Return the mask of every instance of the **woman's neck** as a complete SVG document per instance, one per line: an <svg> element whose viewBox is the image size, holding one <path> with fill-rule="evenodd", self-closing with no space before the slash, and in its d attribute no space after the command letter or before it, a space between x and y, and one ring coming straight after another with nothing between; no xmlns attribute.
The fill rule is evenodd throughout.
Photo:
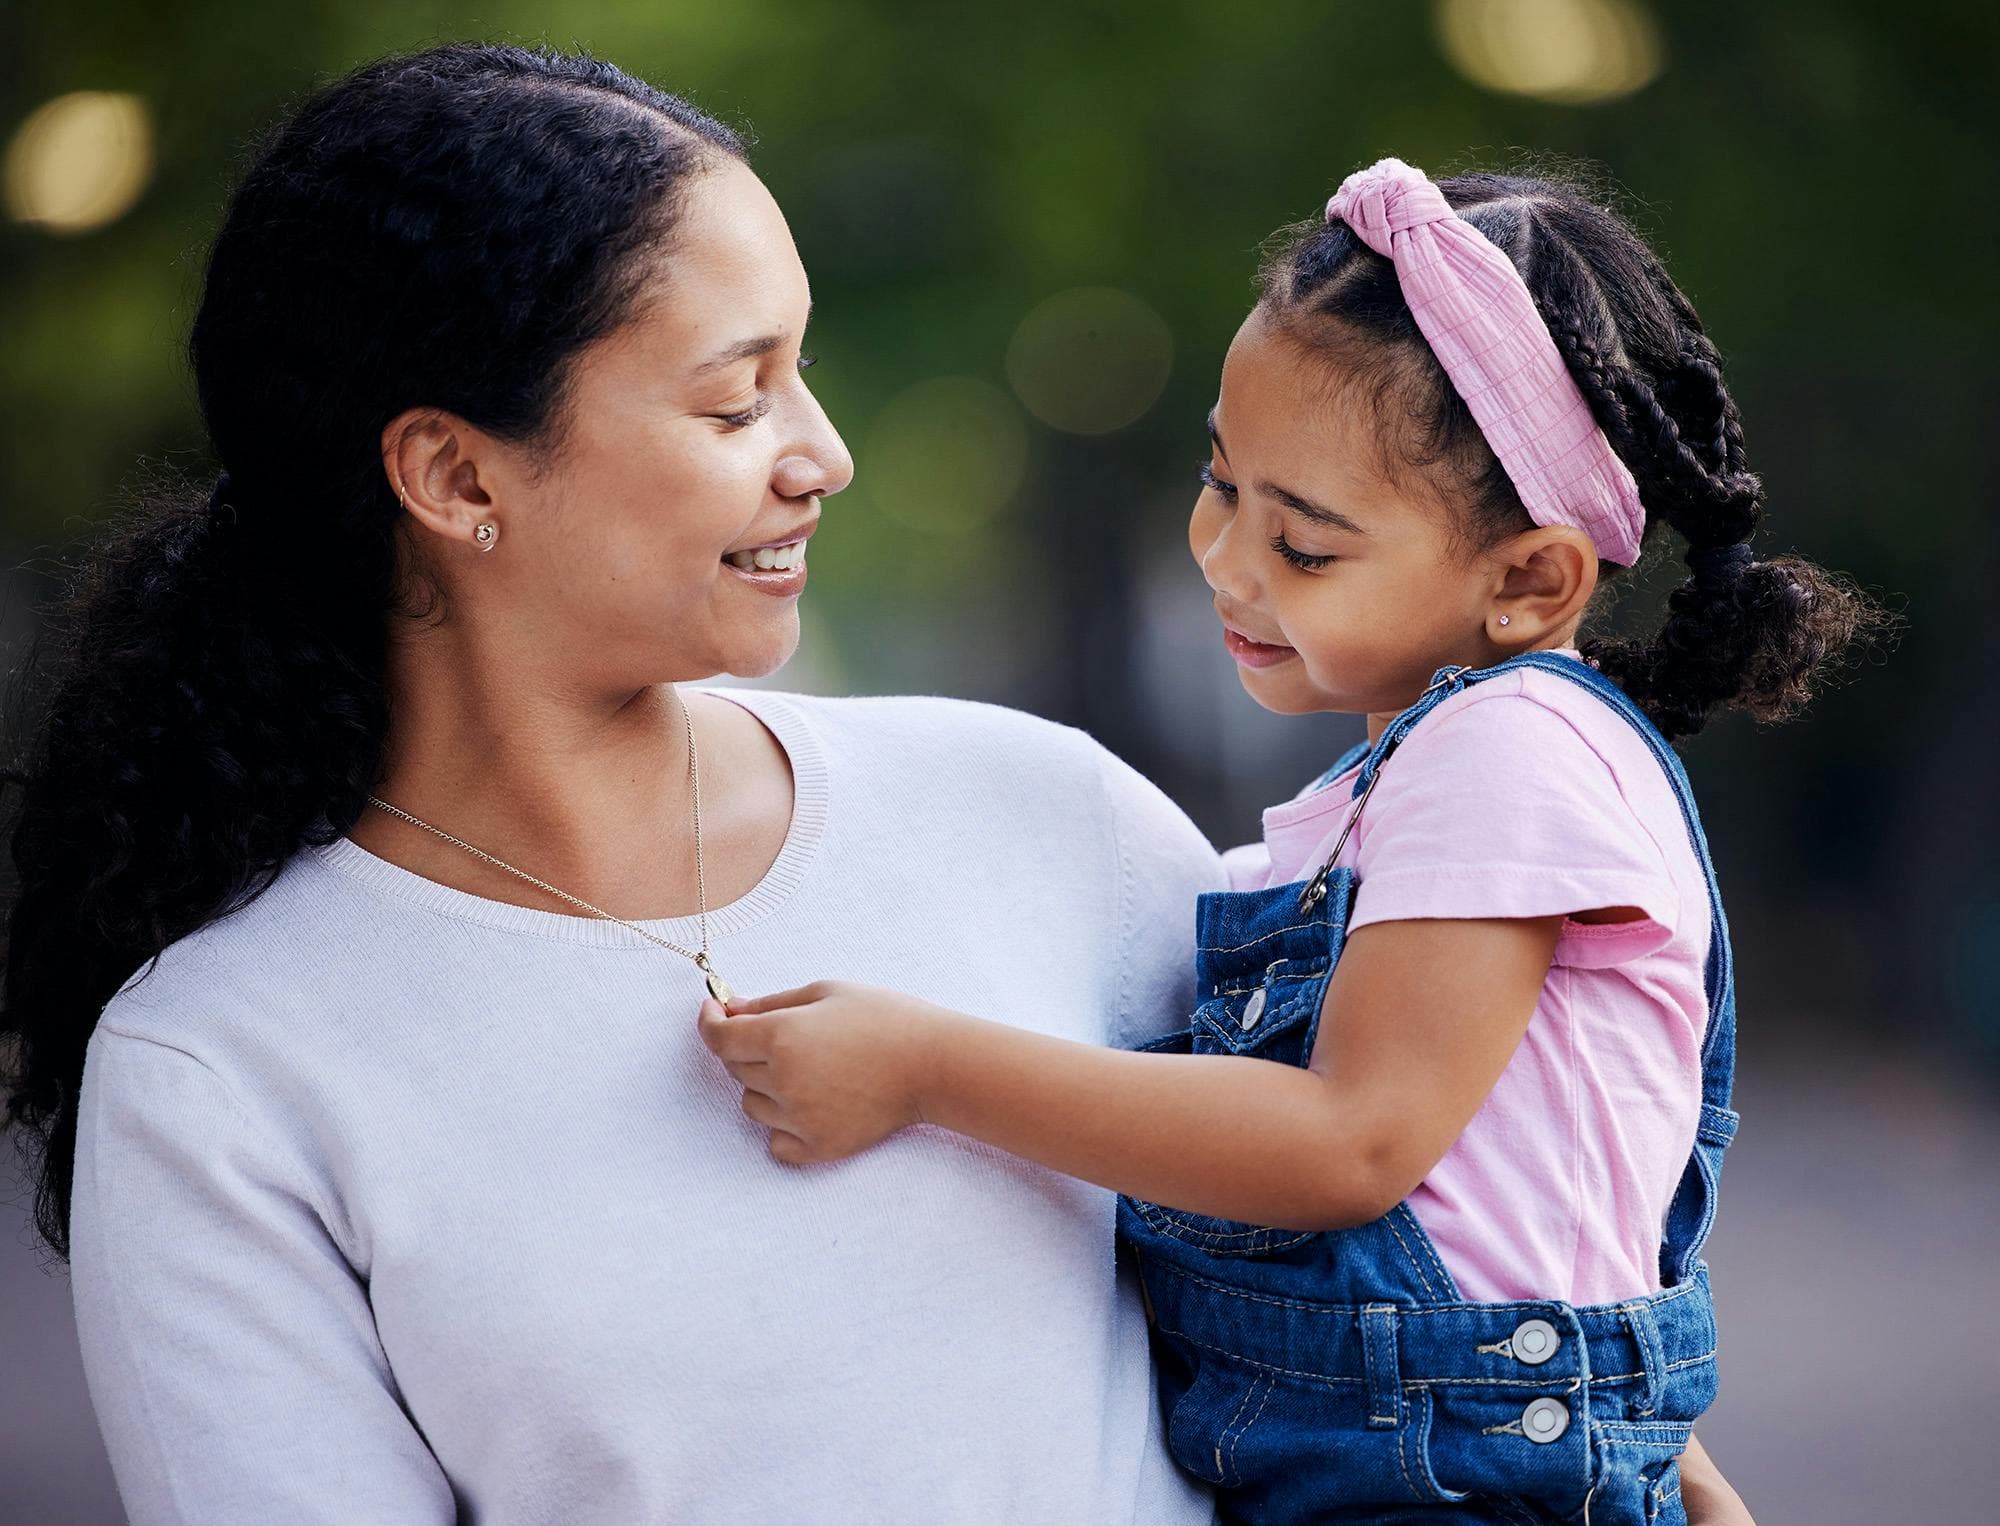
<svg viewBox="0 0 2000 1526"><path fill-rule="evenodd" d="M477 848L619 917L636 920L694 914L700 903L682 702L674 687L663 682L609 698L583 695L553 683L450 681L413 660L392 675L392 728L377 796ZM753 887L781 848L790 815L790 776L783 750L755 718L729 702L696 696L688 702L702 774L702 842L708 905L713 909ZM349 834L359 845L416 873L487 898L548 910L589 915L527 881L371 804Z"/></svg>

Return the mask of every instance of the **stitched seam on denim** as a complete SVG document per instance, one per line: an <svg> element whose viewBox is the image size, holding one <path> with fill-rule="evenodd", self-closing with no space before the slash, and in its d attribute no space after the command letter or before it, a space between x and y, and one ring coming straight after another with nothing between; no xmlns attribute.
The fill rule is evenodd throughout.
<svg viewBox="0 0 2000 1526"><path fill-rule="evenodd" d="M1369 1380L1362 1377L1291 1368L1202 1340L1191 1333L1162 1321L1156 1328L1201 1350L1210 1352L1243 1366L1324 1384L1366 1388ZM1524 1395L1546 1393L1567 1395L1577 1392L1579 1379L1558 1377L1540 1381L1481 1377L1461 1379L1437 1378L1417 1378L1401 1380L1400 1387L1412 1392L1435 1386L1475 1386L1517 1391Z"/></svg>
<svg viewBox="0 0 2000 1526"><path fill-rule="evenodd" d="M1217 1439L1214 1454L1219 1478L1226 1484L1238 1483L1241 1479L1232 1479L1228 1476L1233 1470L1231 1464L1224 1461L1224 1448L1229 1442L1229 1434L1256 1392L1259 1382L1254 1382L1245 1392L1236 1411ZM1268 1386L1272 1381L1268 1377L1258 1380Z"/></svg>
<svg viewBox="0 0 2000 1526"><path fill-rule="evenodd" d="M1170 1275L1222 1294L1243 1300L1331 1315L1350 1311L1353 1306L1319 1301L1285 1299L1270 1295L1247 1292L1169 1264L1162 1264L1160 1269ZM1399 1305L1399 1317L1406 1320L1435 1315L1464 1315L1471 1309L1489 1312L1514 1309L1545 1311L1558 1300L1515 1300L1470 1305L1448 1304L1435 1306ZM1655 1309L1701 1291L1700 1284L1690 1281L1649 1298ZM1587 1308L1615 1312L1615 1306L1581 1306L1577 1311Z"/></svg>
<svg viewBox="0 0 2000 1526"><path fill-rule="evenodd" d="M1197 951L1204 953L1229 953L1240 952L1270 941L1287 933L1303 930L1315 926L1327 924L1317 921L1309 921L1304 923L1292 924L1244 943L1231 946L1220 946L1198 945Z"/></svg>
<svg viewBox="0 0 2000 1526"><path fill-rule="evenodd" d="M1264 1394L1257 1411L1238 1433L1229 1447L1228 1460L1228 1470L1235 1474L1234 1459L1235 1451L1259 1419L1276 1387L1276 1378L1268 1375L1264 1380ZM1240 1484L1240 1475L1237 1480Z"/></svg>
<svg viewBox="0 0 2000 1526"><path fill-rule="evenodd" d="M1284 1234L1282 1229L1257 1228L1241 1231L1211 1231L1199 1229L1173 1216L1173 1211L1163 1211L1146 1200L1132 1199L1144 1221L1159 1232L1202 1249L1202 1241L1254 1241L1260 1236ZM1317 1232L1300 1232L1290 1239L1272 1241L1267 1245L1255 1247L1246 1245L1243 1249L1284 1249L1312 1238ZM1225 1247L1218 1247L1216 1254L1232 1253Z"/></svg>
<svg viewBox="0 0 2000 1526"><path fill-rule="evenodd" d="M1398 1426L1402 1420L1401 1405L1400 1366L1398 1362L1398 1385L1396 1395L1396 1412L1386 1416L1375 1413L1381 1394L1376 1368L1381 1356L1380 1345L1385 1338L1390 1346L1389 1356L1395 1356L1394 1333L1394 1305L1372 1304L1364 1307L1362 1327L1364 1364L1367 1368L1370 1393L1369 1416L1371 1423ZM1385 1337L1370 1337L1368 1315L1384 1313L1389 1317L1389 1334Z"/></svg>
<svg viewBox="0 0 2000 1526"><path fill-rule="evenodd" d="M1647 1381L1647 1400L1638 1412L1649 1416L1655 1411L1663 1382L1665 1355L1656 1326L1641 1304L1629 1303L1621 1306L1631 1324L1634 1338L1639 1347ZM1655 1368L1662 1376L1662 1380L1655 1380Z"/></svg>
<svg viewBox="0 0 2000 1526"><path fill-rule="evenodd" d="M1408 1465L1408 1445L1412 1427L1402 1427L1398 1433L1398 1462L1406 1490L1414 1499L1422 1500L1428 1497L1419 1491L1411 1477Z"/></svg>
<svg viewBox="0 0 2000 1526"><path fill-rule="evenodd" d="M1406 1218L1419 1249L1444 1288L1455 1294L1458 1290L1455 1281L1437 1256L1428 1236L1423 1230L1413 1211L1406 1202L1397 1204L1391 1215ZM1433 1297L1439 1296L1426 1280L1426 1290L1431 1292ZM1403 1237L1398 1235L1399 1244ZM1419 1270L1420 1280L1423 1273Z"/></svg>
<svg viewBox="0 0 2000 1526"><path fill-rule="evenodd" d="M1388 1225L1392 1234L1396 1239L1412 1269L1424 1286L1426 1293L1435 1298L1436 1293L1400 1231L1394 1223L1393 1210L1391 1215L1384 1218L1383 1222Z"/></svg>

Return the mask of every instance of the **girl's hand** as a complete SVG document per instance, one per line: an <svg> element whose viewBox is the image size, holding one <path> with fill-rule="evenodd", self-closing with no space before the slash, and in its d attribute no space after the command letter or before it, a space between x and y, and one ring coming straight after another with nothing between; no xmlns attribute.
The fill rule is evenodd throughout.
<svg viewBox="0 0 2000 1526"><path fill-rule="evenodd" d="M954 1014L907 995L843 982L820 982L792 991L732 1002L727 1012L711 998L702 1002L697 1023L702 1041L744 1087L742 1112L770 1129L770 1154L787 1165L829 1161L853 1155L909 1124L922 1122L922 1089L934 1043Z"/></svg>

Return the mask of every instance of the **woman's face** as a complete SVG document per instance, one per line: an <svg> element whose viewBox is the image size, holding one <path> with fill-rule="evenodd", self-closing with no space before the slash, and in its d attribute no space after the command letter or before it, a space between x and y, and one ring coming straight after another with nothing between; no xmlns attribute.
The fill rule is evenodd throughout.
<svg viewBox="0 0 2000 1526"><path fill-rule="evenodd" d="M662 268L631 320L580 354L573 374L569 430L555 458L537 472L521 452L499 457L497 509L510 506L493 552L471 554L470 580L507 568L511 633L539 636L569 681L604 689L730 673L754 677L778 668L796 649L807 540L818 526L822 498L845 488L853 473L847 449L802 378L801 345L811 305L807 279L781 211L761 181L738 161L723 159L691 181Z"/></svg>

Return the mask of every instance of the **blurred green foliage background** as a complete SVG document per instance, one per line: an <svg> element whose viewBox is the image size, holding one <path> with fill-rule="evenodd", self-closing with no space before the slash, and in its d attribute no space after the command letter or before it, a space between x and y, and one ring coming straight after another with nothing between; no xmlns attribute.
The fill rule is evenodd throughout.
<svg viewBox="0 0 2000 1526"><path fill-rule="evenodd" d="M582 45L754 133L754 162L788 212L816 292L812 379L858 460L815 545L805 645L778 683L829 692L932 691L999 700L1085 726L1165 786L1220 843L1253 838L1258 806L1289 795L1360 731L1354 718L1277 722L1240 695L1183 539L1207 409L1266 234L1317 211L1344 173L1391 152L1435 174L1554 157L1595 165L1692 297L1721 348L1771 506L1760 541L1850 572L1908 617L1904 640L1783 729L1727 716L1685 747L1729 900L1741 971L1749 1133L1757 1078L1925 1062L1986 1078L2000 1076L2000 734L1993 608L2000 567L1991 422L2000 393L1993 286L1996 12L1984 4L1845 0L1450 0L1422 3L1021 0L1007 7L915 6L872 0L491 0L477 7L337 0L259 7L194 0L17 4L0 7L0 137L67 91L128 92L140 105L151 158L129 210L84 232L0 221L0 542L8 639L16 654L58 559L157 462L211 472L181 355L205 246L248 138L313 83L385 51L462 38ZM1674 578L1669 565L1620 613L1636 619Z"/></svg>
<svg viewBox="0 0 2000 1526"><path fill-rule="evenodd" d="M117 499L143 460L207 468L181 352L207 238L248 137L314 81L388 49L468 36L583 45L753 131L756 164L788 211L816 290L814 381L857 455L858 475L816 546L807 643L786 684L844 690L928 689L1000 699L1086 725L1164 782L1218 839L1253 837L1256 805L1289 794L1346 737L1348 722L1278 726L1243 701L1199 618L1200 586L1180 539L1206 407L1264 235L1315 210L1346 171L1391 151L1433 172L1558 155L1597 165L1693 297L1724 352L1771 503L1764 545L1797 548L1908 607L1902 649L1781 731L1727 718L1688 748L1744 940L1746 995L1760 1022L1845 1025L2000 1059L2000 811L1992 796L1993 471L1985 438L1996 395L1988 93L2000 31L1991 8L1969 5L1512 3L1543 61L1609 15L1643 87L1583 105L1484 88L1467 76L1464 4L1029 4L983 8L776 0L710 5L587 0L435 7L311 0L271 9L180 1L0 11L0 123L73 89L132 92L150 116L155 162L135 205L109 224L66 236L17 220L0 232L0 434L7 493L0 529L23 576ZM20 623L36 595L9 598Z"/></svg>

